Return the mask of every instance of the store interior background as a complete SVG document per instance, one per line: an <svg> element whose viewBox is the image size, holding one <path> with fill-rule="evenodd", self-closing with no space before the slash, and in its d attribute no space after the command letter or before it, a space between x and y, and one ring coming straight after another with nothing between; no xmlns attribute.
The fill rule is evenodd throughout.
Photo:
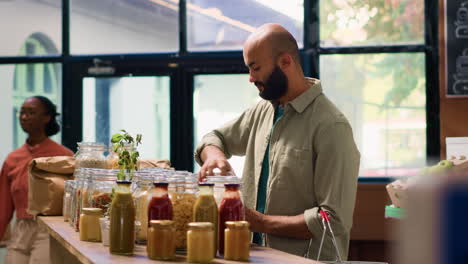
<svg viewBox="0 0 468 264"><path fill-rule="evenodd" d="M391 237L393 220L384 218L384 206L391 204L384 186L394 178L412 174L427 163L445 159L445 137L467 136L468 126L463 114L468 112L468 98L446 98L445 71L444 0L334 0L274 1L260 0L224 1L206 0L156 0L120 1L17 0L0 2L0 30L4 36L0 50L0 123L5 124L0 143L0 163L14 149L22 145L26 138L17 121L17 112L25 98L38 94L47 96L57 103L62 114L64 129L55 139L76 151L76 141L108 141L111 134L122 128L143 134L142 157L169 158L177 169L197 170L192 157L193 149L203 134L236 117L241 111L259 100L255 86L248 83L247 70L243 64L241 50L243 41L255 27L268 22L280 23L293 33L300 45L303 65L306 75L319 78L323 81L324 93L332 99L350 120L362 156L359 186L351 238L350 259L360 260L391 261L394 243ZM241 177L243 158L235 158L232 163ZM5 252L3 247L0 251L0 264Z"/></svg>

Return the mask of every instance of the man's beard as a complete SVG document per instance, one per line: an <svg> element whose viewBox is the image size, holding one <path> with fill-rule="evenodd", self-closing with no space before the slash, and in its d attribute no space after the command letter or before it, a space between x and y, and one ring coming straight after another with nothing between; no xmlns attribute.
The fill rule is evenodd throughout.
<svg viewBox="0 0 468 264"><path fill-rule="evenodd" d="M259 94L260 97L266 100L273 101L277 101L278 99L286 94L288 81L287 77L281 69L276 65L272 72L266 81L266 83L261 82L257 82L253 83L257 86L263 86L263 90Z"/></svg>

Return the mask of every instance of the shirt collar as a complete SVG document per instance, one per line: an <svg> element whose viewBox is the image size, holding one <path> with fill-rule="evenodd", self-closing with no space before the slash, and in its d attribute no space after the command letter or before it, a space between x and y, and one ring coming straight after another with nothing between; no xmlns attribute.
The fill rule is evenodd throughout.
<svg viewBox="0 0 468 264"><path fill-rule="evenodd" d="M295 110L296 112L301 113L307 108L307 106L311 104L315 99L317 97L322 93L322 89L320 80L313 78L309 78L307 77L305 78L309 85L309 88L300 95L293 100L287 103L286 105L290 104Z"/></svg>
<svg viewBox="0 0 468 264"><path fill-rule="evenodd" d="M50 140L48 137L46 138L41 142L33 146L32 146L27 143L24 144L27 149L31 152L33 152L42 147L43 146L47 145L50 141Z"/></svg>

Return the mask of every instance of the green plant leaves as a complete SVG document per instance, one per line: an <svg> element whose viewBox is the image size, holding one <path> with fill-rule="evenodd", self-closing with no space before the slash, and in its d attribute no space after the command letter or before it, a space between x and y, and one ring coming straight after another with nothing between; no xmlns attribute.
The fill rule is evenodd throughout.
<svg viewBox="0 0 468 264"><path fill-rule="evenodd" d="M113 144L113 148L114 152L118 154L119 159L118 163L119 167L119 171L117 175L119 180L124 180L127 172L131 180L132 176L134 175L133 171L138 169L137 163L138 165L139 152L134 150L137 145L141 144L142 135L138 133L134 139L126 130L121 130L121 133L117 133L113 135L111 141Z"/></svg>

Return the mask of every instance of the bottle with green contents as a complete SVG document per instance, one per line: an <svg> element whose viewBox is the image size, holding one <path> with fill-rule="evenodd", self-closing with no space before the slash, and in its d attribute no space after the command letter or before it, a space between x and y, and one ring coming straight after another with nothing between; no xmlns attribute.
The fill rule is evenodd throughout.
<svg viewBox="0 0 468 264"><path fill-rule="evenodd" d="M214 255L216 255L217 247L218 236L217 232L218 222L218 209L214 195L214 183L199 183L199 191L197 199L194 206L194 214L193 212L194 217L193 222L212 222L215 232L214 233Z"/></svg>
<svg viewBox="0 0 468 264"><path fill-rule="evenodd" d="M131 182L129 181L117 181L117 185L114 189L114 195L111 206L110 215L110 253L122 255L133 255L135 240L135 208L130 188Z"/></svg>

